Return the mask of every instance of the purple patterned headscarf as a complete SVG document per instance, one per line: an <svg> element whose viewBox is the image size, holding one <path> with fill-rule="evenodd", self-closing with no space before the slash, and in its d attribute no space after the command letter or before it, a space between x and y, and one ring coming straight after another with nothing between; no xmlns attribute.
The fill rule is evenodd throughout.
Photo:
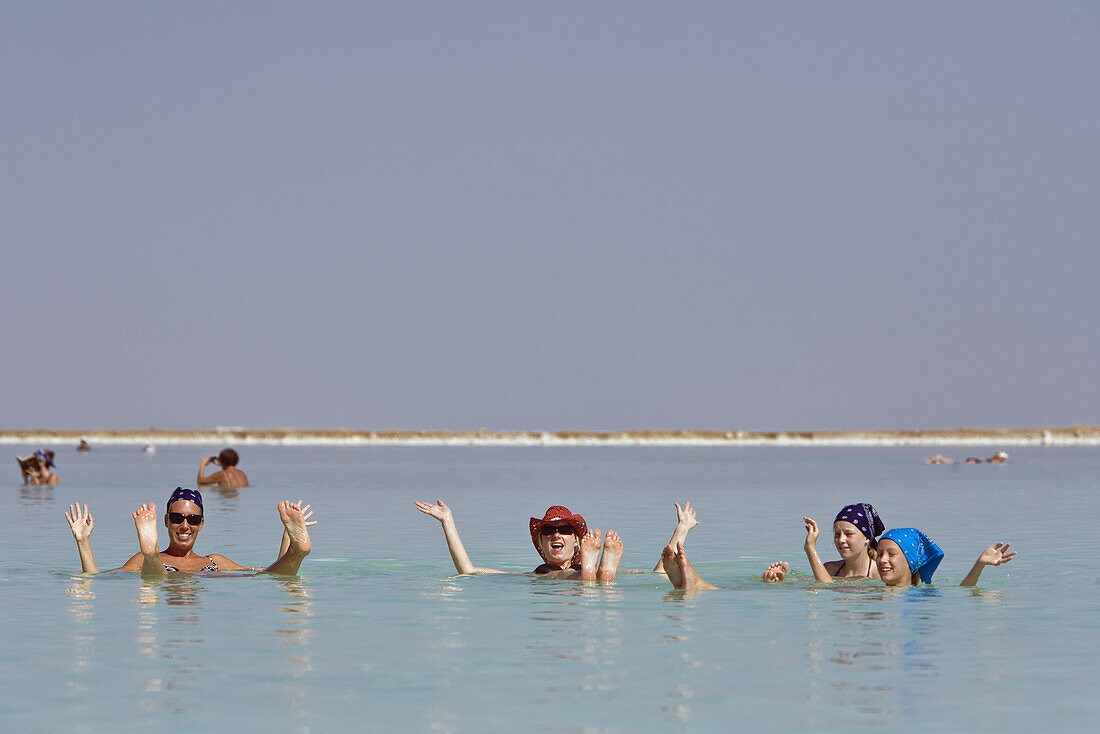
<svg viewBox="0 0 1100 734"><path fill-rule="evenodd" d="M192 502L200 507L200 510L203 510L203 504L201 494L196 490L181 487L177 487L172 493L166 505L166 509L176 501L183 500Z"/></svg>
<svg viewBox="0 0 1100 734"><path fill-rule="evenodd" d="M868 503L856 503L844 507L837 515L834 521L846 521L856 526L871 542L871 546L875 547L877 543L876 538L884 532L885 526L873 506Z"/></svg>

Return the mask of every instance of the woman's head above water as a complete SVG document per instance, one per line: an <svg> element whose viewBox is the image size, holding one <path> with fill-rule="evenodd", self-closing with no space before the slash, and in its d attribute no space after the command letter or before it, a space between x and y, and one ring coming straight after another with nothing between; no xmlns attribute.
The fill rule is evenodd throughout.
<svg viewBox="0 0 1100 734"><path fill-rule="evenodd" d="M172 543L178 545L186 545L192 543L204 520L204 512L201 493L192 489L177 487L170 496L166 504L166 512L164 518L164 523L169 532L169 536Z"/></svg>
<svg viewBox="0 0 1100 734"><path fill-rule="evenodd" d="M564 568L577 564L580 559L580 541L587 532L586 522L581 515L572 513L569 509L563 506L551 506L541 519L530 517L530 530L533 543L543 560L550 564Z"/></svg>

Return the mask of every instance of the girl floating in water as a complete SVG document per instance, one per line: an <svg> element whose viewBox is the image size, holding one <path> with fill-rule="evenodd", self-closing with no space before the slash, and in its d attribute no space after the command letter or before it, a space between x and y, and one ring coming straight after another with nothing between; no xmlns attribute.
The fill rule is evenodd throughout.
<svg viewBox="0 0 1100 734"><path fill-rule="evenodd" d="M249 570L221 554L198 555L193 548L204 523L202 498L199 491L177 487L169 499L163 521L169 536L168 548L158 551L155 504L142 504L133 515L141 550L115 571L139 571L144 575L164 575L169 572L212 573L220 571ZM300 501L295 504L285 501L278 504L277 508L284 527L283 543L277 560L263 571L276 574L295 575L311 548L307 526L316 523L307 521L311 513L308 505L303 509ZM95 524L86 505L73 504L65 514L77 544L83 573L99 573L90 544L90 537Z"/></svg>
<svg viewBox="0 0 1100 734"><path fill-rule="evenodd" d="M872 555L877 543L876 538L883 533L885 527L874 507L868 503L855 503L842 508L835 518L833 525L834 544L842 560L822 563L815 546L820 533L817 523L811 518L803 517L807 533L804 549L817 582L830 583L837 578L878 578L879 574ZM778 562L771 565L763 574L763 581L771 583L782 581L790 567L788 562Z"/></svg>
<svg viewBox="0 0 1100 734"><path fill-rule="evenodd" d="M609 530L601 546L600 530L589 531L583 516L573 513L564 506L551 506L541 518L530 517L531 540L544 562L532 572L549 578L614 581L623 551L623 543L615 530ZM507 573L494 569L475 566L469 559L456 528L451 509L438 499L435 504L416 500L415 505L419 511L436 519L441 523L450 554L458 574L491 573Z"/></svg>
<svg viewBox="0 0 1100 734"><path fill-rule="evenodd" d="M943 551L924 533L914 528L900 528L887 531L879 540L876 562L880 577L887 586L895 587L916 586L920 582L930 584L934 573L944 556ZM998 542L983 551L960 586L975 586L985 566L999 566L1011 561L1017 553L1009 550L1010 544Z"/></svg>

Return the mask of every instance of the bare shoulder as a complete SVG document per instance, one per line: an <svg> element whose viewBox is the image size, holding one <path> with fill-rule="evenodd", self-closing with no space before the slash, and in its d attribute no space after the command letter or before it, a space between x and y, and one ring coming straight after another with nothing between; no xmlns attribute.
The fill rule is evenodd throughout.
<svg viewBox="0 0 1100 734"><path fill-rule="evenodd" d="M117 570L130 571L140 571L143 564L143 556L140 552L135 554L129 559Z"/></svg>
<svg viewBox="0 0 1100 734"><path fill-rule="evenodd" d="M240 570L247 569L245 567L220 554L210 554L210 556L217 565L219 570L225 571Z"/></svg>
<svg viewBox="0 0 1100 734"><path fill-rule="evenodd" d="M226 474L225 470L220 470L215 473L199 477L197 481L199 485L218 484L226 483Z"/></svg>
<svg viewBox="0 0 1100 734"><path fill-rule="evenodd" d="M832 576L836 576L841 570L844 564L844 560L838 560L825 563L824 566L827 572Z"/></svg>

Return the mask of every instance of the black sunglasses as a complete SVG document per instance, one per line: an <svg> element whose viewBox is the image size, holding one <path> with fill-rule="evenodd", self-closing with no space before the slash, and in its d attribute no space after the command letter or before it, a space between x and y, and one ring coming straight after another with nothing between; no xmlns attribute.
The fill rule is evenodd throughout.
<svg viewBox="0 0 1100 734"><path fill-rule="evenodd" d="M202 524L203 520L203 516L198 514L186 514L174 512L169 512L168 515L169 522L173 524L182 524L186 520L190 526L195 526Z"/></svg>
<svg viewBox="0 0 1100 734"><path fill-rule="evenodd" d="M563 535L575 535L575 530L571 525L555 526L544 525L540 531L540 536L550 536L556 533Z"/></svg>

